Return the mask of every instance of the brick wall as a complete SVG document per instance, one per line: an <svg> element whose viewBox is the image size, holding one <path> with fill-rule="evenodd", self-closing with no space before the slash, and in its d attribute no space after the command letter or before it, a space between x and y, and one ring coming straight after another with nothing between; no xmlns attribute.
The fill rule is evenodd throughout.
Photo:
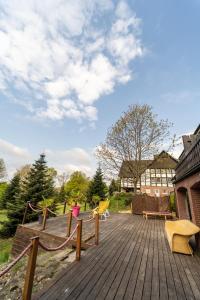
<svg viewBox="0 0 200 300"><path fill-rule="evenodd" d="M181 219L185 219L184 218L188 219L187 207L185 204L185 197L186 191L188 195L188 199L190 207L192 217L192 221L199 226L200 226L200 174L199 172L175 184L176 199L178 214Z"/></svg>

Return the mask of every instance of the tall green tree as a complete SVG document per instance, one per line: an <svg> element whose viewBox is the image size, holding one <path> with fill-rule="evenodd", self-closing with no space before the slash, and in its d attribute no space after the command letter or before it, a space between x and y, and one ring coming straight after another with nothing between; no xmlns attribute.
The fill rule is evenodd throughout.
<svg viewBox="0 0 200 300"><path fill-rule="evenodd" d="M59 203L63 203L65 201L66 197L65 185L63 183L62 186L61 186L57 196L57 200Z"/></svg>
<svg viewBox="0 0 200 300"><path fill-rule="evenodd" d="M90 183L88 190L88 194L87 192L89 202L91 202L93 197L93 196L97 196L101 199L105 199L106 195L106 185L103 180L103 176L102 171L100 167L100 165L97 169L95 174L91 182Z"/></svg>
<svg viewBox="0 0 200 300"><path fill-rule="evenodd" d="M25 204L24 200L21 197L21 193L20 174L18 173L14 175L14 176L7 188L5 194L5 198L4 200L6 204L8 221L5 222L0 232L0 236L6 237L14 235L18 224L22 222L24 212Z"/></svg>
<svg viewBox="0 0 200 300"><path fill-rule="evenodd" d="M73 200L76 201L76 198L78 202L84 202L86 199L86 195L88 188L89 184L89 180L85 174L83 172L79 171L76 171L71 174L70 178L65 185L65 188L66 194L68 198Z"/></svg>
<svg viewBox="0 0 200 300"><path fill-rule="evenodd" d="M45 159L45 154L41 154L39 159L35 161L30 170L27 177L23 182L23 196L26 202L27 201L31 201L35 206L39 202L43 200L43 198L49 198L53 196L54 194L54 184L53 177L47 166L47 163Z"/></svg>
<svg viewBox="0 0 200 300"><path fill-rule="evenodd" d="M109 186L109 195L112 196L114 192L119 191L119 182L117 180L113 179L112 180Z"/></svg>
<svg viewBox="0 0 200 300"><path fill-rule="evenodd" d="M0 185L0 209L2 209L6 208L5 201L4 202L5 195L6 189L7 191L8 183L6 182L1 182Z"/></svg>
<svg viewBox="0 0 200 300"><path fill-rule="evenodd" d="M5 191L3 199L3 204L4 208L6 208L8 203L15 203L16 199L20 194L20 174L18 173L16 173L9 184L8 185Z"/></svg>

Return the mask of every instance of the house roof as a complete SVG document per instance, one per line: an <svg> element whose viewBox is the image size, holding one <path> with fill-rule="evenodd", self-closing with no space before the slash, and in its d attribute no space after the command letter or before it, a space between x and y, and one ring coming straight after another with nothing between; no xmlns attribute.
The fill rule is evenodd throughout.
<svg viewBox="0 0 200 300"><path fill-rule="evenodd" d="M133 170L136 164L135 161L123 161L122 165L119 172L119 177L130 178L133 176L131 170ZM148 165L150 165L151 162L152 164L152 160L142 160L141 163L141 173L142 173L147 169Z"/></svg>
<svg viewBox="0 0 200 300"><path fill-rule="evenodd" d="M154 160L142 160L141 163L141 175L147 168L150 169L175 169L176 165L177 165L178 161L168 153L166 151L162 151L159 155L154 156ZM132 173L131 171L134 167L136 165L135 161L123 161L121 168L120 167L119 177L129 178L132 177Z"/></svg>

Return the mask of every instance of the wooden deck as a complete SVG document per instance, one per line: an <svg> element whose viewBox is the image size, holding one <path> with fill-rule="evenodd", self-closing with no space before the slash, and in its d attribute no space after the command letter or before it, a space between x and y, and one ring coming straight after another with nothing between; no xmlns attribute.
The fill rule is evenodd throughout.
<svg viewBox="0 0 200 300"><path fill-rule="evenodd" d="M154 299L200 299L200 257L195 254L193 257L179 254L172 254L169 248L164 232L164 221L160 220L146 220L139 216L133 216L129 214L114 214L101 227L101 238L99 246L88 249L82 257L80 262L74 262L65 270L41 292L33 297L33 299L51 300L60 299L77 299L81 300L86 299L99 300L108 299Z"/></svg>
<svg viewBox="0 0 200 300"><path fill-rule="evenodd" d="M42 232L45 233L50 234L58 237L65 238L66 238L67 228L67 221L68 215L63 215L56 217L52 217L48 219L47 220L46 225L46 229ZM94 232L94 222L88 222L90 223L85 223L83 226L83 231L82 236L83 234L83 240L86 240L91 233ZM32 229L40 231L42 227L43 226L37 222L28 223L22 226ZM91 213L87 212L83 212L79 214L79 218L86 220L92 217ZM72 217L72 225L71 232L72 232L76 225L76 219Z"/></svg>

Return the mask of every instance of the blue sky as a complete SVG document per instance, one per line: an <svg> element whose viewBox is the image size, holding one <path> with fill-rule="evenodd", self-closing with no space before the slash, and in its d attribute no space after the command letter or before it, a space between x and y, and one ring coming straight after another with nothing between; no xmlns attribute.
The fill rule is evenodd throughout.
<svg viewBox="0 0 200 300"><path fill-rule="evenodd" d="M46 152L49 163L60 171L71 172L79 168L92 176L95 168L94 148L105 139L107 130L132 103L146 103L152 105L159 118L167 118L174 123L173 132L179 135L193 131L199 122L200 100L199 76L200 64L199 56L200 50L200 0L167 1L163 0L146 1L142 0L122 1L106 0L40 1L36 0L24 1L9 0L0 2L0 124L2 128L0 138L0 157L4 158L10 175L22 165L34 161L42 151Z"/></svg>

